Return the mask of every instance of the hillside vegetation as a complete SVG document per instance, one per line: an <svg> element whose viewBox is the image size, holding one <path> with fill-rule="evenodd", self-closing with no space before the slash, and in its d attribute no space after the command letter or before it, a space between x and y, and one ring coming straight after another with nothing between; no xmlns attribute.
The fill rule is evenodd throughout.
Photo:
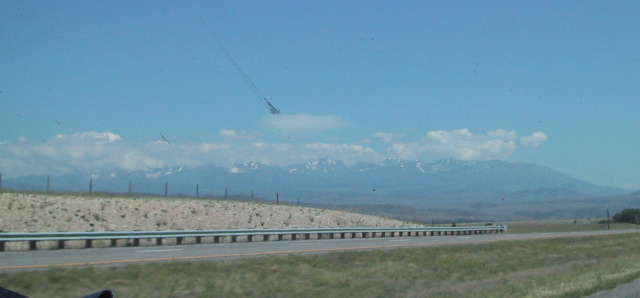
<svg viewBox="0 0 640 298"><path fill-rule="evenodd" d="M56 195L13 193L0 193L0 230L5 232L48 231L111 231L144 230L207 229L276 228L350 227L408 226L412 224L402 221L387 219L383 217L299 206L251 202L230 201L207 199L90 196L70 195Z"/></svg>

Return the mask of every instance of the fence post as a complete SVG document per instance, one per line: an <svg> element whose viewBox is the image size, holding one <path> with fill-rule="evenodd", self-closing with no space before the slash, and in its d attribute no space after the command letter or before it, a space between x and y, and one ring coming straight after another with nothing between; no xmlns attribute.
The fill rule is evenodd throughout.
<svg viewBox="0 0 640 298"><path fill-rule="evenodd" d="M279 204L279 194L277 191L276 196L276 204Z"/></svg>
<svg viewBox="0 0 640 298"><path fill-rule="evenodd" d="M225 188L224 198L226 201L228 194L228 190L226 186Z"/></svg>

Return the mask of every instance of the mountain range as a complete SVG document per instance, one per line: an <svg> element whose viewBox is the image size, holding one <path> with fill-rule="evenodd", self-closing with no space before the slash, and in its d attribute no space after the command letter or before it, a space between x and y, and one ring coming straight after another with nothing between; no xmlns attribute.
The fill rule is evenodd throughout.
<svg viewBox="0 0 640 298"><path fill-rule="evenodd" d="M363 206L375 206L386 205L433 210L464 211L465 217L487 218L494 217L513 219L595 216L602 212L600 205L604 202L614 202L616 207L630 201L611 199L630 194L632 190L595 185L539 165L496 160L484 161L465 161L448 159L430 163L417 160L387 159L378 164L359 162L347 167L341 160L321 159L305 163L286 166L267 165L256 162L249 162L226 167L211 165L190 168L184 165L159 168L147 171L103 170L87 171L75 170L64 175L49 178L50 191L88 191L90 183L94 192L128 193L130 186L133 193L164 194L166 185L168 194L195 196L197 190L200 196L253 196L267 200L278 200L282 202L301 202L308 204ZM4 188L41 191L46 190L47 175L31 175L3 181ZM554 205L552 209L541 207ZM632 199L640 195L635 193Z"/></svg>

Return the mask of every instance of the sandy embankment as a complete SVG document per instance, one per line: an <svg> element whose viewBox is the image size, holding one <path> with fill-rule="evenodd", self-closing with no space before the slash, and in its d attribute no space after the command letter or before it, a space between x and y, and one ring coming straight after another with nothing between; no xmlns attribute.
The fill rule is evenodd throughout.
<svg viewBox="0 0 640 298"><path fill-rule="evenodd" d="M0 232L93 231L169 230L184 229L304 228L321 227L379 227L414 226L409 223L375 216L296 206L214 200L174 198L92 197L10 193L0 193ZM8 243L7 249L26 249L27 243ZM55 247L55 243L43 243L38 244L39 248ZM82 247L82 243L68 242L67 247ZM95 247L107 246L106 242L97 241ZM174 239L167 239L165 243L171 244ZM152 241L141 241L142 246Z"/></svg>

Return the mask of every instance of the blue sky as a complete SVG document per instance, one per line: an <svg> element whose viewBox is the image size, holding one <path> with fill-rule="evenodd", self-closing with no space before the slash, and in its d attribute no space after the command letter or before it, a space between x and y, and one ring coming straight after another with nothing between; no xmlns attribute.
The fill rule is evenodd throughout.
<svg viewBox="0 0 640 298"><path fill-rule="evenodd" d="M351 164L357 161L379 162L388 157L432 161L447 158L474 160L496 159L544 165L592 183L640 189L640 137L636 131L640 124L640 2L630 1L164 1L0 1L0 11L0 170L6 178L32 174L57 174L76 168L105 168L143 169L180 164L195 166L211 163L222 165L252 161L284 165L327 157ZM282 114L272 115L241 77L216 39Z"/></svg>

